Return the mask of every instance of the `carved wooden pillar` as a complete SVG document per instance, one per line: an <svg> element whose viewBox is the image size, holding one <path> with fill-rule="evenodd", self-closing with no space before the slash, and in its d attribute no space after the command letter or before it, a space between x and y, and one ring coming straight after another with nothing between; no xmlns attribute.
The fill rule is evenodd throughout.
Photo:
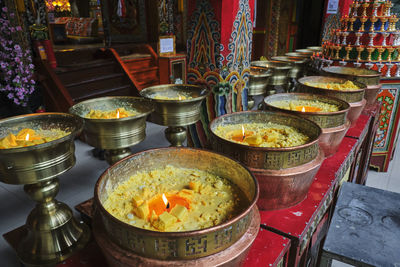
<svg viewBox="0 0 400 267"><path fill-rule="evenodd" d="M208 124L214 118L221 115L247 109L247 97L252 41L254 4L254 0L188 0L188 37L187 41L188 63L188 83L205 85L213 90L211 94L202 105L201 121L189 127L189 143L197 147L208 147Z"/></svg>

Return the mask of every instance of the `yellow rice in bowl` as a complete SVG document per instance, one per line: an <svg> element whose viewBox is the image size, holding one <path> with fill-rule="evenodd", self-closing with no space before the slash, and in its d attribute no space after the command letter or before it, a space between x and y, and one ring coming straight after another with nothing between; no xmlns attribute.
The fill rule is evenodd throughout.
<svg viewBox="0 0 400 267"><path fill-rule="evenodd" d="M251 146L262 147L280 148L285 147L292 147L302 145L308 142L310 138L293 127L269 122L267 123L253 123L218 126L215 130L215 134L227 140L238 143Z"/></svg>
<svg viewBox="0 0 400 267"><path fill-rule="evenodd" d="M300 107L311 107L316 108L316 112L334 112L339 111L339 107L336 105L323 102L316 100L294 100L288 101L285 100L281 101L275 101L270 104L278 108L294 111L302 111ZM307 110L303 111L307 113Z"/></svg>
<svg viewBox="0 0 400 267"><path fill-rule="evenodd" d="M109 194L103 205L106 210L115 217L124 222L140 228L156 231L162 231L169 232L198 230L218 225L239 214L248 203L247 199L239 188L228 180L202 170L176 167L168 164L165 168L139 172L135 174ZM162 200L161 194L165 194L166 198L171 205L167 208Z"/></svg>
<svg viewBox="0 0 400 267"><path fill-rule="evenodd" d="M304 84L308 86L326 89L337 90L342 91L346 91L359 90L360 88L351 81L347 81L344 83L317 83L305 82Z"/></svg>

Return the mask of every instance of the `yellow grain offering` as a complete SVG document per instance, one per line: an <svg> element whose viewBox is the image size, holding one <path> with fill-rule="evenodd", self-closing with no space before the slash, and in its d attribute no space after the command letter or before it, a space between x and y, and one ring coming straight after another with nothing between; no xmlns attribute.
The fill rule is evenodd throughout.
<svg viewBox="0 0 400 267"><path fill-rule="evenodd" d="M323 102L316 100L294 100L290 101L285 100L281 101L276 101L272 103L271 104L276 107L288 110L296 111L309 112L334 112L339 110L339 107L336 105Z"/></svg>
<svg viewBox="0 0 400 267"><path fill-rule="evenodd" d="M85 117L87 118L94 119L108 119L123 118L137 115L137 112L135 112L131 110L127 110L124 108L116 108L118 109L107 111L95 110L91 109L89 113L87 113Z"/></svg>
<svg viewBox="0 0 400 267"><path fill-rule="evenodd" d="M154 94L150 97L153 99L162 100L184 100L191 99L192 97L184 93L178 93L174 95L170 94L167 94L170 92L167 92L163 94L159 93Z"/></svg>
<svg viewBox="0 0 400 267"><path fill-rule="evenodd" d="M111 192L103 204L106 210L116 218L137 227L158 231L191 231L211 227L223 223L239 213L248 202L239 188L227 180L207 172L195 169L179 168L169 165L166 168L140 172L134 175Z"/></svg>
<svg viewBox="0 0 400 267"><path fill-rule="evenodd" d="M344 83L311 83L309 82L303 83L308 86L326 89L338 90L343 91L359 90L360 88L351 81L349 81L349 80Z"/></svg>
<svg viewBox="0 0 400 267"><path fill-rule="evenodd" d="M52 141L64 137L70 133L59 129L34 131L34 130L29 128L25 128L21 130L16 134L10 133L5 137L0 139L0 149L7 149L14 148L31 146L40 144Z"/></svg>
<svg viewBox="0 0 400 267"><path fill-rule="evenodd" d="M215 131L215 134L227 140L246 145L260 147L274 147L278 148L283 147L291 147L301 145L306 143L310 138L293 127L269 122L267 123L251 123L239 125L239 124L232 125L218 126Z"/></svg>

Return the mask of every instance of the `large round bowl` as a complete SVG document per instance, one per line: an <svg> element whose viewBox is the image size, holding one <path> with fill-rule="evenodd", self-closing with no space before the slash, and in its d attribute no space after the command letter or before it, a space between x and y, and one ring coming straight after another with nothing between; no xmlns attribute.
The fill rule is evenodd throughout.
<svg viewBox="0 0 400 267"><path fill-rule="evenodd" d="M257 211L255 205L258 198L259 190L257 181L248 169L240 163L222 155L212 152L198 149L182 148L164 148L145 151L130 156L120 161L106 170L100 177L96 184L94 193L95 203L108 238L122 248L147 258L167 260L180 260L201 258L221 251L231 246L245 233L250 224L253 213ZM238 186L243 192L249 203L239 215L217 226L199 230L184 232L161 232L142 229L120 221L105 210L103 204L109 194L120 184L128 179L137 172L163 168L168 165L186 168L192 168L206 171L227 179Z"/></svg>
<svg viewBox="0 0 400 267"><path fill-rule="evenodd" d="M312 57L311 56L307 54L298 52L288 52L284 54L286 55L284 56L296 57L300 57L304 58L308 60Z"/></svg>
<svg viewBox="0 0 400 267"><path fill-rule="evenodd" d="M143 98L124 96L110 96L91 99L79 103L73 106L68 111L84 119L85 123L83 134L84 134L85 140L91 146L103 149L119 149L132 146L142 141L145 137L146 118L154 109L153 104L149 101ZM86 115L92 110L110 111L118 108L124 108L127 110L132 110L138 113L137 115L123 118L107 119L96 119L86 118Z"/></svg>
<svg viewBox="0 0 400 267"><path fill-rule="evenodd" d="M300 86L300 91L305 93L320 94L335 97L347 102L350 104L350 109L348 113L348 118L351 122L351 126L354 126L357 120L360 115L366 104L366 100L364 98L364 94L366 85L355 81L353 83L361 89L355 90L334 90L321 88L305 84L308 83L314 84L317 83L343 83L349 80L335 77L317 76L309 76L298 79Z"/></svg>
<svg viewBox="0 0 400 267"><path fill-rule="evenodd" d="M343 78L350 80L355 81L362 83L366 85L365 95L364 96L367 101L366 108L373 106L376 101L378 93L382 86L380 83L381 73L375 70L366 69L360 68L348 67L334 66L326 67L322 69L322 73L332 76Z"/></svg>
<svg viewBox="0 0 400 267"><path fill-rule="evenodd" d="M322 52L323 48L320 46L310 46L305 49L310 50L317 53L318 52Z"/></svg>
<svg viewBox="0 0 400 267"><path fill-rule="evenodd" d="M83 129L83 121L78 117L74 115L63 113L37 113L12 117L0 120L0 139L11 132L15 133L24 128L30 128L36 131L41 130L62 130L70 133L65 136L47 143L31 146L18 148L4 149L0 149L0 181L10 184L33 184L59 176L74 166L75 162L75 154L74 137Z"/></svg>
<svg viewBox="0 0 400 267"><path fill-rule="evenodd" d="M160 125L169 126L186 126L197 122L200 118L200 110L201 102L207 97L210 92L210 90L205 87L201 86L184 84L180 85L176 84L167 84L163 85L159 85L146 88L140 91L141 96L151 100L155 103L155 111L151 114L150 119L153 122ZM189 95L191 98L179 100L167 99L157 99L156 97L161 95L165 96L174 97L178 95L178 94Z"/></svg>
<svg viewBox="0 0 400 267"><path fill-rule="evenodd" d="M319 140L319 144L324 152L326 158L332 155L336 152L350 125L350 121L347 118L347 114L351 106L346 102L337 98L322 95L298 93L291 93L289 94L277 94L266 97L264 101L268 109L283 112L287 112L313 121L321 127L322 133ZM295 100L313 101L317 101L338 106L339 111L331 112L306 112L289 110L277 107L274 103L278 102L284 102L297 101Z"/></svg>
<svg viewBox="0 0 400 267"><path fill-rule="evenodd" d="M314 54L312 53L314 53L316 52L310 49L298 49L294 51L296 52L294 53L299 53L307 56L310 57Z"/></svg>
<svg viewBox="0 0 400 267"><path fill-rule="evenodd" d="M323 161L324 155L318 144L321 133L321 128L312 121L286 113L267 111L248 111L229 114L216 118L209 125L211 136L211 143L214 150L234 157L248 166L256 177L260 185L260 197L257 204L260 209L265 210L270 210L286 208L295 205L304 199L312 182L315 175ZM215 134L217 127L222 126L235 124L240 125L248 123L267 123L269 122L276 123L293 127L310 137L310 141L303 145L292 147L279 148L255 147L244 145L227 140Z"/></svg>

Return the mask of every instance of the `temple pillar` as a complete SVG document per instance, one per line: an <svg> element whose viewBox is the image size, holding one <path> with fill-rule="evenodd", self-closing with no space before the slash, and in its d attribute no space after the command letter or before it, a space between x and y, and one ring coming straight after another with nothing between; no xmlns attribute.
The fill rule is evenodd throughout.
<svg viewBox="0 0 400 267"><path fill-rule="evenodd" d="M189 126L188 143L196 147L208 147L208 139L209 135L208 126L212 119L225 114L239 111L247 110L247 95L250 70L250 64L252 41L254 5L254 0L188 0L188 25L187 52L188 64L187 68L188 78L188 83L207 86L213 91L208 98L202 103L201 120L194 125Z"/></svg>

